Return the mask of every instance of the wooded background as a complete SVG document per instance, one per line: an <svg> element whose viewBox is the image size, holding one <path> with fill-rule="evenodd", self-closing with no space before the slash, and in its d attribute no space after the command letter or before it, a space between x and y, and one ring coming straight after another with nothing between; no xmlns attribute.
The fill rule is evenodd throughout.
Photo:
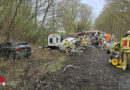
<svg viewBox="0 0 130 90"><path fill-rule="evenodd" d="M89 6L85 4L83 4L78 0L0 0L0 38L5 41L13 40L18 41L23 41L40 44L47 43L47 36L50 32L54 32L62 34L66 34L78 32L85 31L90 29L92 24L92 8Z"/></svg>
<svg viewBox="0 0 130 90"><path fill-rule="evenodd" d="M47 42L47 37L50 32L58 33L63 35L66 34L80 32L92 29L100 30L108 33L115 34L116 38L120 39L126 32L128 30L130 30L130 0L105 0L106 4L101 14L96 19L94 23L93 22L93 14L92 7L86 4L82 4L80 0L0 0L0 37L2 41L10 41L8 40L22 41L31 42L29 43L46 44Z"/></svg>
<svg viewBox="0 0 130 90"><path fill-rule="evenodd" d="M106 0L106 4L103 10L103 11L96 20L94 26L95 29L102 30L102 31L110 33L115 35L118 40L120 40L121 37L129 30L130 30L130 0Z"/></svg>

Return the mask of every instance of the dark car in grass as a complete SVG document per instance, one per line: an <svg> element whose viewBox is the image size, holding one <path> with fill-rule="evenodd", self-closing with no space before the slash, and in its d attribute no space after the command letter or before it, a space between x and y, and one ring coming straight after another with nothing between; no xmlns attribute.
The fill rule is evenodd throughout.
<svg viewBox="0 0 130 90"><path fill-rule="evenodd" d="M31 47L28 43L24 42L9 41L8 42L4 42L0 44L0 56L11 58L13 58L14 59L27 57L27 58L31 56L32 53L31 48Z"/></svg>

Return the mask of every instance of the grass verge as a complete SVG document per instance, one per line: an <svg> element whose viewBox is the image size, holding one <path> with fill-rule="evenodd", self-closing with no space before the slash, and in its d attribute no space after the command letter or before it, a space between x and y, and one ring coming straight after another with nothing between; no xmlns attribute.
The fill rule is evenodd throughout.
<svg viewBox="0 0 130 90"><path fill-rule="evenodd" d="M66 61L65 60L65 55L64 57L63 55L59 57L58 60L53 60L55 61L48 64L43 64L41 67L42 70L45 70L50 72L54 72L58 70L62 67L62 62Z"/></svg>
<svg viewBox="0 0 130 90"><path fill-rule="evenodd" d="M53 64L48 66L48 70L51 72L54 72L58 70L62 67L62 62L66 61L65 60L65 56L60 56L62 57L58 57L60 58L56 61L57 62Z"/></svg>

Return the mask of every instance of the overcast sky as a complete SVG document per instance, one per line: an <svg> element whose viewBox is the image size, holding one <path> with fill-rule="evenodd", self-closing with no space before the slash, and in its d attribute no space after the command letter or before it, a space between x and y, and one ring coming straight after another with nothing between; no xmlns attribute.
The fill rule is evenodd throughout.
<svg viewBox="0 0 130 90"><path fill-rule="evenodd" d="M97 17L101 12L103 8L105 3L104 0L82 0L82 3L85 3L91 6L92 7L93 7L94 16Z"/></svg>

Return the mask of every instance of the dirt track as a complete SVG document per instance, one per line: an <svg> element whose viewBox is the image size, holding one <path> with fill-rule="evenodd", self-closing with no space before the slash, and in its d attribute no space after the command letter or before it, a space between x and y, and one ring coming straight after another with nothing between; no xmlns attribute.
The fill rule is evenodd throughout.
<svg viewBox="0 0 130 90"><path fill-rule="evenodd" d="M38 67L42 65L42 63L44 63L47 61L39 60L31 60L27 62L28 64L27 68L25 69L24 74L20 76L21 82L14 88L10 89L10 87L6 88L8 90L130 90L130 70L124 71L120 69L116 68L111 65L110 65L108 61L109 57L106 53L106 51L99 50L101 49L99 48L89 48L83 52L79 53L72 53L66 56L66 60L63 64L63 67L59 70L55 72L51 73L44 73L44 71L40 71ZM67 65L72 66L65 69L66 66L69 66ZM52 61L50 60L49 60L50 62Z"/></svg>
<svg viewBox="0 0 130 90"><path fill-rule="evenodd" d="M68 59L64 64L63 69L56 72L57 73L45 74L47 75L43 76L42 81L40 85L39 90L41 89L42 90L130 90L130 85L129 87L130 79L130 73L129 71L125 71L125 72L120 69L114 67L108 63L109 56L107 55L105 51L101 51L100 49L94 49L90 48L85 51L85 52L78 54L71 54ZM68 68L67 67L66 72L63 72L64 67L68 65L72 65L76 67L74 68Z"/></svg>

